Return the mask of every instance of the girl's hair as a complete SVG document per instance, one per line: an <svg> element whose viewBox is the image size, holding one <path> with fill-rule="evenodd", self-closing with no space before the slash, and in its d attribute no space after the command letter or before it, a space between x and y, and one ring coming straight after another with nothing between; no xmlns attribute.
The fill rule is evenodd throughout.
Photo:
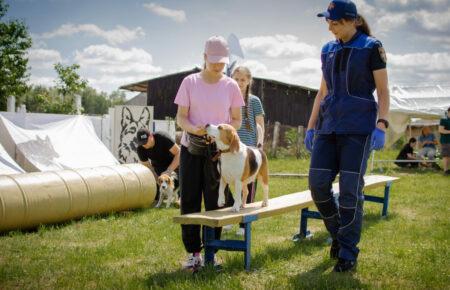
<svg viewBox="0 0 450 290"><path fill-rule="evenodd" d="M243 66L239 66L233 71L232 76L234 76L236 72L239 72L243 74L248 78L249 82L249 83L245 91L245 95L243 96L245 101L245 105L244 109L245 115L246 127L249 131L251 128L249 116L249 108L248 104L249 100L249 96L251 93L252 79L253 81L251 72L248 67Z"/></svg>
<svg viewBox="0 0 450 290"><path fill-rule="evenodd" d="M409 143L408 141L409 144L414 143L417 141L416 138L412 137L409 139Z"/></svg>
<svg viewBox="0 0 450 290"><path fill-rule="evenodd" d="M359 14L358 13L356 19L352 18L343 18L347 21L355 21L356 27L357 30L360 31L369 36L372 36L370 28L367 22L363 16Z"/></svg>

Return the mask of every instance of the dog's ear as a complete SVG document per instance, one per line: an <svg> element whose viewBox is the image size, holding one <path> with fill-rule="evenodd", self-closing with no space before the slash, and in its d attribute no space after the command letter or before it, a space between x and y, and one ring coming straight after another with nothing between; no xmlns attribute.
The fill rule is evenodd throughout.
<svg viewBox="0 0 450 290"><path fill-rule="evenodd" d="M239 138L236 131L234 130L230 130L229 133L230 142L229 143L229 149L231 153L235 153L239 151Z"/></svg>
<svg viewBox="0 0 450 290"><path fill-rule="evenodd" d="M150 126L151 116L151 114L149 108L145 107L142 111L138 122L144 126L146 126L144 127Z"/></svg>
<svg viewBox="0 0 450 290"><path fill-rule="evenodd" d="M169 184L171 188L174 188L174 181L172 177L170 178L169 179Z"/></svg>
<svg viewBox="0 0 450 290"><path fill-rule="evenodd" d="M162 181L162 179L160 175L157 180L158 185L161 185Z"/></svg>
<svg viewBox="0 0 450 290"><path fill-rule="evenodd" d="M131 123L133 119L132 113L130 109L126 107L123 107L122 110L122 119L121 121L122 131L126 125Z"/></svg>

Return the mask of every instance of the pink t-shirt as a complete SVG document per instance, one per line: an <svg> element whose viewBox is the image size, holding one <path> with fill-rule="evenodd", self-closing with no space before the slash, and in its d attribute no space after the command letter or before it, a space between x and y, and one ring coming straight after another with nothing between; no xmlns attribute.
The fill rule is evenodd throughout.
<svg viewBox="0 0 450 290"><path fill-rule="evenodd" d="M200 126L210 124L231 123L231 118L230 109L244 106L245 104L239 88L236 82L231 77L223 76L216 84L209 84L203 81L200 73L194 73L184 78L176 96L174 103L180 106L189 107L189 111L188 120L195 126ZM182 145L187 146L189 145L185 131L181 140Z"/></svg>

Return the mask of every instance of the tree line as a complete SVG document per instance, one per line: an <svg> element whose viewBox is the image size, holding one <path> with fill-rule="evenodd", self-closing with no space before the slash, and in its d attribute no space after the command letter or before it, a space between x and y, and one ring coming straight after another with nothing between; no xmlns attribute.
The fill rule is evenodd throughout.
<svg viewBox="0 0 450 290"><path fill-rule="evenodd" d="M76 113L75 98L76 95L81 96L82 112L88 114L106 114L109 107L123 104L125 100L125 92L115 91L108 95L107 93L98 91L88 85L88 81L82 78L77 71L81 68L78 64L66 65L59 63L54 64L54 68L57 74L54 87L49 87L34 85L29 85L29 72L27 51L32 47L32 39L24 22L16 19L5 19L9 7L4 0L0 0L0 111L6 111L7 105L7 100L9 96L15 96L18 104L25 104L28 112L53 113L72 114Z"/></svg>

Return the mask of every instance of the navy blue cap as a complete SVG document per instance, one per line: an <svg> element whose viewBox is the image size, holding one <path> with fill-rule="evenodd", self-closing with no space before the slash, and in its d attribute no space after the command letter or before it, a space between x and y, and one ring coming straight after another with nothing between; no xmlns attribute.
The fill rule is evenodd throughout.
<svg viewBox="0 0 450 290"><path fill-rule="evenodd" d="M329 5L327 11L317 14L318 17L324 17L331 20L336 21L345 18L356 18L357 16L357 10L355 5L352 1L348 0L333 0Z"/></svg>
<svg viewBox="0 0 450 290"><path fill-rule="evenodd" d="M137 133L136 138L135 140L138 145L144 145L148 142L148 138L151 134L149 130L144 128L140 128Z"/></svg>

